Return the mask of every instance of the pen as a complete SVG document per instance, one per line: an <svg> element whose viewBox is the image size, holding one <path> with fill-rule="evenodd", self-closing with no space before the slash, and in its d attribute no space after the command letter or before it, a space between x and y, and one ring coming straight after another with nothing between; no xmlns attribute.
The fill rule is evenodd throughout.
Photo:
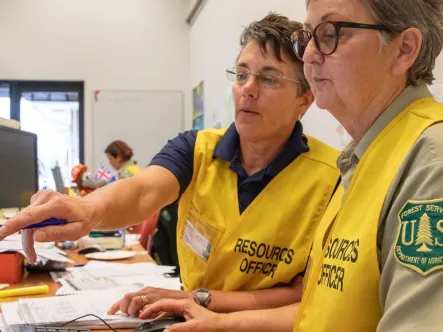
<svg viewBox="0 0 443 332"><path fill-rule="evenodd" d="M67 220L62 219L50 218L38 223L27 226L22 229L28 229L41 228L49 226L56 226L63 225L67 224Z"/></svg>
<svg viewBox="0 0 443 332"><path fill-rule="evenodd" d="M0 298L10 297L15 296L21 296L32 295L45 294L49 293L49 289L48 285L40 285L42 286L37 286L21 288L14 289L8 290L4 290L0 291Z"/></svg>
<svg viewBox="0 0 443 332"><path fill-rule="evenodd" d="M35 224L29 225L21 229L30 229L41 228L49 226L55 226L64 225L68 223L67 220L54 218L50 218ZM0 227L2 226L0 223Z"/></svg>

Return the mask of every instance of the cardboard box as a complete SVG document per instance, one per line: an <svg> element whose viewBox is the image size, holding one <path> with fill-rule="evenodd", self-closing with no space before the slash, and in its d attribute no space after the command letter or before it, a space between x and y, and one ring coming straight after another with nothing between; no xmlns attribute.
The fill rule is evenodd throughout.
<svg viewBox="0 0 443 332"><path fill-rule="evenodd" d="M5 252L0 254L0 283L8 283L10 284L18 282L22 280L24 271L24 256L17 252Z"/></svg>

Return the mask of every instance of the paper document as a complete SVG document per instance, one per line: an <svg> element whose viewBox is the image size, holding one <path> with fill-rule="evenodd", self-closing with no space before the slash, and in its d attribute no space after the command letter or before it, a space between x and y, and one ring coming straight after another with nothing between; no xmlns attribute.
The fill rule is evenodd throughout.
<svg viewBox="0 0 443 332"><path fill-rule="evenodd" d="M126 276L143 275L155 273L159 275L163 275L165 273L172 273L176 268L172 266L164 266L158 265L154 263L145 263L123 264L109 262L95 261L91 261L83 267L96 277L108 277L110 276L115 277Z"/></svg>
<svg viewBox="0 0 443 332"><path fill-rule="evenodd" d="M114 321L121 326L134 327L140 325L143 321L139 319L120 314L118 315L107 315L107 311L111 305L121 299L125 293L137 290L133 288L127 287L124 289L114 289L110 291L92 291L86 294L70 296L27 299L21 299L17 302L7 303L1 305L5 321L7 325L37 324L58 324L67 322L88 314L94 314L108 322L112 327ZM95 318L90 316L82 319L74 325L100 326L102 324Z"/></svg>
<svg viewBox="0 0 443 332"><path fill-rule="evenodd" d="M14 326L12 326L8 325L4 319L3 314L0 313L0 332L20 332L20 327L16 325Z"/></svg>
<svg viewBox="0 0 443 332"><path fill-rule="evenodd" d="M56 261L60 262L73 263L73 261L67 258L65 252L54 246L54 243L35 243L35 247L36 251L38 257L43 259ZM25 255L23 249L20 235L13 235L6 238L0 242L0 253L10 251L20 252L21 254Z"/></svg>
<svg viewBox="0 0 443 332"><path fill-rule="evenodd" d="M136 281L128 283L120 283L116 281L111 278L103 277L96 277L83 268L73 268L69 271L56 273L60 276L56 281L60 283L62 287L56 291L56 295L72 295L81 294L82 292L89 291L103 290L115 288L123 286L129 286L133 283L134 287L141 288L143 287L143 283L139 281ZM52 273L53 276L55 273Z"/></svg>
<svg viewBox="0 0 443 332"><path fill-rule="evenodd" d="M120 285L141 284L145 287L151 287L168 289L173 290L181 290L181 284L179 278L172 278L161 276L154 274L148 275L131 276L117 277L110 277L109 279L113 280L116 283Z"/></svg>
<svg viewBox="0 0 443 332"><path fill-rule="evenodd" d="M11 303L7 303L1 304L2 311L5 322L9 325L19 325L26 324L26 323L21 316L19 310L18 302L9 302Z"/></svg>
<svg viewBox="0 0 443 332"><path fill-rule="evenodd" d="M92 262L84 267L68 268L67 272L50 272L53 280L60 283L62 287L57 290L56 295L73 295L92 290L102 290L133 285L140 288L147 286L175 290L180 290L180 283L179 278L173 278L167 277L162 273L165 271L169 272L172 268L168 267L160 267L156 266L153 268L149 265L149 273L143 274L125 275L121 277L121 268L131 269L132 264L104 263L95 264ZM106 277L102 276L102 269L106 270ZM93 268L87 268L92 263Z"/></svg>
<svg viewBox="0 0 443 332"><path fill-rule="evenodd" d="M49 272L51 277L55 283L56 282L59 281L58 280L63 278L68 279L72 279L76 277L82 277L84 274L84 269L78 267L75 267L71 268L66 268L66 271L53 271Z"/></svg>

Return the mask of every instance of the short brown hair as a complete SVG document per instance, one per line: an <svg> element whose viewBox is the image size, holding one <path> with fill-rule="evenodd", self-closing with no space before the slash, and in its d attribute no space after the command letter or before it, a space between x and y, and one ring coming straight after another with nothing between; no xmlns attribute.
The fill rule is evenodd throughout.
<svg viewBox="0 0 443 332"><path fill-rule="evenodd" d="M286 17L272 12L259 21L255 21L248 25L243 31L240 38L240 45L243 50L249 42L254 41L258 43L263 54L266 55L268 51L267 46L271 49L274 56L281 62L283 62L282 56L282 52L289 58L295 67L299 79L301 83L301 87L299 91L299 95L302 95L311 89L305 77L303 69L303 63L298 59L293 50L291 37L293 32L303 28L302 24L296 21L291 21Z"/></svg>
<svg viewBox="0 0 443 332"><path fill-rule="evenodd" d="M132 148L130 148L128 144L120 140L116 140L109 144L105 151L105 153L109 154L115 158L120 157L125 161L130 161L133 155L133 151Z"/></svg>

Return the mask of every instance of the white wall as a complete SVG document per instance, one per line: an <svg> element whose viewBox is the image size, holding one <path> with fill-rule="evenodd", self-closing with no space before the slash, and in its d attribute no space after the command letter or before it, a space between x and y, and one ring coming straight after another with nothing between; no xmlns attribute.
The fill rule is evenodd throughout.
<svg viewBox="0 0 443 332"><path fill-rule="evenodd" d="M190 0L189 3L189 10L191 10L194 6L196 4L197 0Z"/></svg>
<svg viewBox="0 0 443 332"><path fill-rule="evenodd" d="M232 66L239 51L239 38L244 26L252 21L260 19L272 10L293 19L303 22L306 14L305 5L305 0L208 0L205 6L192 27L190 36L191 42L190 50L191 70L191 86L195 87L201 80L205 82L205 127L213 127L213 117L220 108L225 114L224 106L230 92L230 83L226 81L225 69ZM305 132L314 136L338 148L344 145L346 137L337 132L339 124L328 112L319 109L314 104L303 119ZM443 83L443 53L438 59L436 69L437 83ZM222 121L227 116L222 113ZM228 118L232 118L231 114Z"/></svg>
<svg viewBox="0 0 443 332"><path fill-rule="evenodd" d="M254 20L260 19L271 11L283 13L291 18L301 20L305 15L304 0L208 0L191 29L190 59L191 63L191 88L195 87L200 81L204 81L205 115L205 127L213 126L213 113L221 108L230 97L231 85L226 79L225 70L233 66L239 51L239 38L244 26Z"/></svg>
<svg viewBox="0 0 443 332"><path fill-rule="evenodd" d="M442 52L437 59L436 64L434 71L434 72L436 79L435 84L443 84L443 52Z"/></svg>
<svg viewBox="0 0 443 332"><path fill-rule="evenodd" d="M92 125L91 121L92 91L98 89L143 89L180 90L186 92L185 113L186 128L190 127L192 121L189 87L189 26L184 22L189 10L189 0L38 0L1 0L0 7L0 79L69 80L85 80L85 148L86 164L92 160Z"/></svg>

